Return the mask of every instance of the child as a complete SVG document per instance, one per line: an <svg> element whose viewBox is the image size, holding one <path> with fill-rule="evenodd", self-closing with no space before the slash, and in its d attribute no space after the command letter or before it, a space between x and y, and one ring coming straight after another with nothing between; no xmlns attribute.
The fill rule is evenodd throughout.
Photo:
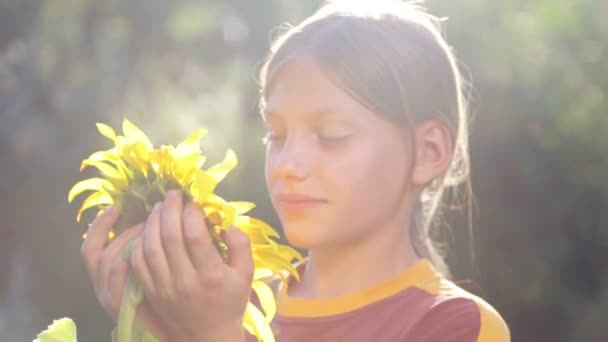
<svg viewBox="0 0 608 342"><path fill-rule="evenodd" d="M499 314L483 300L461 289L447 279L448 270L428 234L445 189L468 180L467 119L460 75L453 54L435 26L437 20L417 6L400 1L332 1L276 41L261 72L262 116L267 128L266 180L269 194L291 245L309 250L307 259L297 267L302 278L298 283L291 279L287 286L276 286L278 313L272 325L277 341L510 341L509 330ZM147 303L139 309L138 318L163 341L172 336L185 341L254 341L239 326L249 295L253 266L247 238L235 228L224 235L231 252L229 265L222 262L211 244L202 218L194 204L182 205L179 193L171 192L152 212L146 223L129 229L104 247L106 234L117 217L116 209L109 210L92 223L82 249L100 304L116 318L128 265L120 259L120 252L130 240L136 240L130 265L145 288Z"/></svg>

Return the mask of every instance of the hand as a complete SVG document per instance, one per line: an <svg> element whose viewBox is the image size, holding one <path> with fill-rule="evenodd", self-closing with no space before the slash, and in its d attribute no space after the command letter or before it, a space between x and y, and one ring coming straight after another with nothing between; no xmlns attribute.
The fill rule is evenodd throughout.
<svg viewBox="0 0 608 342"><path fill-rule="evenodd" d="M193 202L183 206L181 191L168 191L164 201L155 205L146 222L143 235L135 240L132 251L130 263L134 272L144 289L145 298L173 335L184 341L232 341L245 339L242 325L243 317L249 298L254 269L253 259L248 236L236 228L224 232L223 237L229 249L229 260L225 263L214 245L203 216L202 208Z"/></svg>
<svg viewBox="0 0 608 342"><path fill-rule="evenodd" d="M90 224L86 238L82 244L81 251L97 299L103 308L115 322L118 318L119 311L129 269L129 265L123 260L122 253L128 244L143 233L144 223L140 224L125 230L114 239L105 247L109 231L120 215L113 205L99 216ZM144 302L138 307L136 318L146 329L161 341L169 340L168 330L162 326L160 319L148 304Z"/></svg>

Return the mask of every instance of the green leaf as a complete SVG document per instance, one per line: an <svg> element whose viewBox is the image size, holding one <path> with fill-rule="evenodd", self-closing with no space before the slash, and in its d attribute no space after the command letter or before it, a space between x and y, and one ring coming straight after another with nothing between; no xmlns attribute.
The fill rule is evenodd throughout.
<svg viewBox="0 0 608 342"><path fill-rule="evenodd" d="M37 335L37 338L33 342L77 342L77 329L75 323L69 318L60 318L62 319L54 320L53 323L46 330Z"/></svg>

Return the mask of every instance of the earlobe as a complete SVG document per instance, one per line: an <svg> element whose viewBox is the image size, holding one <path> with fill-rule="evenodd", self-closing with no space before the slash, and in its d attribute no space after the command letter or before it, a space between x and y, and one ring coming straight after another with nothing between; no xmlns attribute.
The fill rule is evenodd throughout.
<svg viewBox="0 0 608 342"><path fill-rule="evenodd" d="M447 172L453 156L453 139L452 134L448 126L444 122L437 120L428 120L417 126L415 130L415 160L414 169L412 175L412 184L424 187L431 183L433 180L443 176Z"/></svg>

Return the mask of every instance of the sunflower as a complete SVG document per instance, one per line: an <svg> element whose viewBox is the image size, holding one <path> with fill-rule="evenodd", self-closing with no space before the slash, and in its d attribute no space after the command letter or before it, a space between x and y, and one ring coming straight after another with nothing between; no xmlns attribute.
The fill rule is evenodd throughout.
<svg viewBox="0 0 608 342"><path fill-rule="evenodd" d="M276 312L276 304L272 290L264 280L268 277L277 277L286 283L286 274L292 274L297 280L298 274L291 261L303 258L296 250L288 246L277 243L278 233L262 220L246 215L255 205L249 202L227 201L214 192L216 187L237 164L237 158L233 151L229 150L223 161L206 169L202 168L206 160L200 149L200 139L208 132L200 128L176 146L163 145L156 149L146 135L126 118L122 124L123 135L118 135L111 126L97 122L97 128L102 135L112 141L114 146L107 150L94 152L81 163L80 171L89 167L97 169L101 176L78 181L67 194L70 203L83 192L91 192L82 203L76 217L79 223L84 212L90 209L98 209L97 216L111 205L115 205L121 214L119 220L110 234L110 238L123 229L145 220L156 202L161 201L169 190L180 189L184 195L184 200L198 203L204 212L213 241L223 258L227 258L227 247L219 232L234 226L246 233L251 241L255 270L252 288L260 302L261 310L250 302L247 306L243 322L244 329L262 341L275 341L269 325ZM150 339L134 325L134 310L143 299L143 291L131 274L120 310L116 339L120 342L132 341L136 335L143 341Z"/></svg>

